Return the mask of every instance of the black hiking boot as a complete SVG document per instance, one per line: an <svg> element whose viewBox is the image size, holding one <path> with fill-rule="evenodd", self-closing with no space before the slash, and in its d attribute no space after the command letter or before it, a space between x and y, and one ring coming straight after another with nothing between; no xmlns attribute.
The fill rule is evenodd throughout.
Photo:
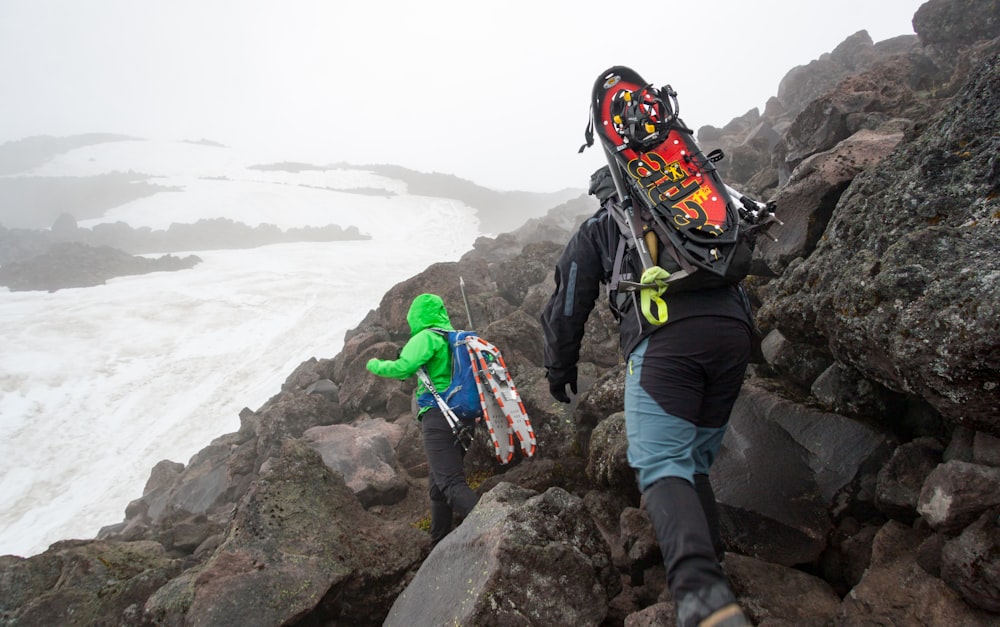
<svg viewBox="0 0 1000 627"><path fill-rule="evenodd" d="M698 627L752 627L752 623L747 619L738 604L734 603L717 610L707 617L698 623Z"/></svg>
<svg viewBox="0 0 1000 627"><path fill-rule="evenodd" d="M727 584L720 582L713 586L685 595L677 601L676 605L678 624L684 627L748 627L752 625L740 608Z"/></svg>
<svg viewBox="0 0 1000 627"><path fill-rule="evenodd" d="M671 594L676 602L678 625L682 627L737 627L750 624L739 607L721 568L701 500L694 486L686 480L678 477L667 477L656 482L645 491L645 505L660 546Z"/></svg>
<svg viewBox="0 0 1000 627"><path fill-rule="evenodd" d="M694 474L694 486L705 515L710 537L717 560L721 563L724 558L725 548L721 538L718 505L708 474Z"/></svg>

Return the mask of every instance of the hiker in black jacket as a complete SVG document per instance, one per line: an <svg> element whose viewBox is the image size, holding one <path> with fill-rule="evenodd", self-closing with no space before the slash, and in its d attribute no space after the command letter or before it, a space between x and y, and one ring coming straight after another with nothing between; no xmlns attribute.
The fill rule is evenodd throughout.
<svg viewBox="0 0 1000 627"><path fill-rule="evenodd" d="M544 360L551 396L564 403L571 402L567 390L577 393L577 365L586 322L604 286L608 286L609 304L620 326L620 348L626 360L625 408L629 463L633 467L661 549L671 593L677 605L679 625L748 625L721 569L723 547L719 536L717 507L708 474L721 443L731 411L740 390L751 351L751 313L741 287L734 285L673 293L669 288L661 295L666 306L666 322L653 325L641 311L637 292L620 293L613 288L619 278L635 280L644 272L632 249L618 247L622 236L606 205L616 199L613 186L598 171L592 180L590 192L602 200L602 208L582 224L567 245L555 269L555 289L540 318L545 334Z"/></svg>

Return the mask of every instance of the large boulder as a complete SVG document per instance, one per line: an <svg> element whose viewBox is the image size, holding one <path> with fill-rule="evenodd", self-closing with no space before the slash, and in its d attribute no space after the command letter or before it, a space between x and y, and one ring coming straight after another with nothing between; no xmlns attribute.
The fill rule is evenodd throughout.
<svg viewBox="0 0 1000 627"><path fill-rule="evenodd" d="M779 83L776 98L785 110L797 113L832 88L851 72L854 59L873 46L874 42L866 30L861 30L850 36L838 45L834 52L824 55L806 64L792 68Z"/></svg>
<svg viewBox="0 0 1000 627"><path fill-rule="evenodd" d="M397 358L405 340L371 343L365 342L364 338L370 335L381 336L381 331L364 332L357 335L360 352L346 358L340 390L341 407L345 417L353 420L362 415L386 415L393 417L410 409L415 385L415 378L405 381L376 376L364 368L367 361L374 358L385 360L393 360Z"/></svg>
<svg viewBox="0 0 1000 627"><path fill-rule="evenodd" d="M150 505L149 514L153 522L157 522L164 516L178 511L199 514L209 511L234 483L228 472L229 454L231 450L229 446L212 444L204 448L195 455L166 492L161 495L147 495Z"/></svg>
<svg viewBox="0 0 1000 627"><path fill-rule="evenodd" d="M0 624L9 625L142 625L142 607L147 598L181 571L181 561L169 557L161 544L149 541L126 542L69 540L53 544L46 552L26 559L13 556L0 556Z"/></svg>
<svg viewBox="0 0 1000 627"><path fill-rule="evenodd" d="M343 421L342 404L332 400L331 396L323 393L312 393L305 390L281 391L271 398L255 412L254 431L259 462L273 455L277 455L286 439L301 437L304 432L311 427L330 424Z"/></svg>
<svg viewBox="0 0 1000 627"><path fill-rule="evenodd" d="M855 176L862 171L878 163L892 152L903 138L903 132L891 127L875 130L863 129L841 140L829 149L812 155L802 161L792 173L790 179L774 198L778 208L777 214L784 224L772 230L778 241L759 237L757 255L763 260L774 275L779 275L794 258L808 256L822 236L839 199Z"/></svg>
<svg viewBox="0 0 1000 627"><path fill-rule="evenodd" d="M1000 505L1000 469L956 460L952 460L938 465L930 472L922 486L917 500L917 510L929 525L936 530L953 533L958 531L975 520L986 510Z"/></svg>
<svg viewBox="0 0 1000 627"><path fill-rule="evenodd" d="M728 553L724 562L725 572L742 608L755 623L763 624L767 621L785 621L789 624L799 625L810 624L827 624L835 617L840 605L840 599L828 583L817 577L798 570L737 554Z"/></svg>
<svg viewBox="0 0 1000 627"><path fill-rule="evenodd" d="M239 502L222 544L203 565L190 569L158 590L145 606L147 617L157 623L213 625L283 625L310 615L332 619L348 615L358 625L376 625L383 619L391 601L403 587L406 574L419 562L426 539L422 533L407 527L388 527L366 513L343 479L325 466L320 455L302 442L289 439L279 456L266 463L260 478Z"/></svg>
<svg viewBox="0 0 1000 627"><path fill-rule="evenodd" d="M813 410L791 402L754 384L745 384L734 408L728 430L710 476L721 510L724 541L735 551L786 566L814 562L826 548L833 521L831 512L837 499L872 502L875 474L891 451L885 434L863 423L835 414Z"/></svg>
<svg viewBox="0 0 1000 627"><path fill-rule="evenodd" d="M1000 36L1000 3L996 0L929 0L921 5L912 18L913 27L924 49L930 53L936 61L947 67L953 67L960 58L959 52L977 41L994 39Z"/></svg>
<svg viewBox="0 0 1000 627"><path fill-rule="evenodd" d="M893 118L926 115L926 106L916 95L909 83L893 80L894 77L913 73L913 58L901 56L884 61L865 73L851 76L838 85L836 89L809 103L790 125L784 137L784 161L789 171L793 171L806 157L832 149L836 144L863 129L874 129Z"/></svg>
<svg viewBox="0 0 1000 627"><path fill-rule="evenodd" d="M927 536L925 532L891 521L882 528L874 539L871 563L862 580L844 599L835 624L854 625L885 624L900 625L962 625L966 627L983 627L996 624L996 615L971 606L941 580L925 572L916 562L917 550Z"/></svg>
<svg viewBox="0 0 1000 627"><path fill-rule="evenodd" d="M482 498L464 522L435 547L404 591L396 600L385 622L386 627L418 625L601 625L608 610L608 602L621 588L606 545L580 499L557 487L540 494L503 482Z"/></svg>
<svg viewBox="0 0 1000 627"><path fill-rule="evenodd" d="M995 119L1000 103L1000 54L979 68L965 91L912 142L904 145L878 167L859 174L838 204L830 224L809 258L793 262L783 276L771 283L759 314L791 340L812 343L824 337L835 357L891 389L923 397L948 420L1000 435L1000 386L995 385L994 374L1000 367L1000 327L993 323L1000 317L1000 283L994 279L1000 268L1000 230L993 228L1000 214L1000 173L993 158L1000 148Z"/></svg>
<svg viewBox="0 0 1000 627"><path fill-rule="evenodd" d="M943 545L941 559L942 578L960 593L967 602L976 607L1000 614L1000 560L996 559L1000 551L1000 510L994 509L985 513L974 523L968 527L957 537L949 540Z"/></svg>
<svg viewBox="0 0 1000 627"><path fill-rule="evenodd" d="M503 263L494 265L492 273L497 286L497 293L515 307L520 306L524 299L530 286L540 283L552 269L562 251L563 246L553 241L543 241L526 245L518 255Z"/></svg>
<svg viewBox="0 0 1000 627"><path fill-rule="evenodd" d="M345 482L366 508L376 505L392 505L405 498L408 488L407 480L399 474L395 451L405 431L403 427L380 419L363 420L354 425L332 425L309 428L303 435L303 440L312 448L320 453L326 465L343 476Z"/></svg>
<svg viewBox="0 0 1000 627"><path fill-rule="evenodd" d="M596 483L623 493L637 495L638 489L634 470L630 467L627 457L628 442L626 435L625 416L624 412L618 412L599 423L590 437L587 474Z"/></svg>
<svg viewBox="0 0 1000 627"><path fill-rule="evenodd" d="M778 330L772 330L761 341L761 355L773 372L797 386L809 389L820 376L829 369L833 361L826 350L822 347L790 342Z"/></svg>
<svg viewBox="0 0 1000 627"><path fill-rule="evenodd" d="M875 499L876 507L888 517L910 524L918 517L917 507L922 487L929 474L941 463L943 448L935 438L919 438L897 448L890 459L879 471Z"/></svg>

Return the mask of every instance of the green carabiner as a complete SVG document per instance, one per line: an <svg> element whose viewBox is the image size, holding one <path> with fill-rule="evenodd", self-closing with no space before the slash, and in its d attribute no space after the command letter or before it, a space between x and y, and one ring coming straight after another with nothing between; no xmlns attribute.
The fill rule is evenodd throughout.
<svg viewBox="0 0 1000 627"><path fill-rule="evenodd" d="M665 301L661 297L668 287L666 280L671 274L657 265L644 270L640 281L644 284L651 284L651 287L642 289L640 293L640 302L643 315L649 323L657 326L665 323L668 318L668 307ZM655 304L656 314L651 310Z"/></svg>

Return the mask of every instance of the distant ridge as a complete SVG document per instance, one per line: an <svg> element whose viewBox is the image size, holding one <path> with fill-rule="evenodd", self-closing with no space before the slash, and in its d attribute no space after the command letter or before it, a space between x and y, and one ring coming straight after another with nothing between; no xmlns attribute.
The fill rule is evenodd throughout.
<svg viewBox="0 0 1000 627"><path fill-rule="evenodd" d="M101 143L136 140L140 138L125 135L106 133L89 133L62 137L48 136L33 136L0 144L0 176L20 173L42 165L57 155L82 147Z"/></svg>
<svg viewBox="0 0 1000 627"><path fill-rule="evenodd" d="M28 176L0 178L0 225L10 228L49 228L62 213L69 213L79 220L98 218L104 215L108 208L158 193L183 191L178 187L152 183L150 175L133 172L112 172L84 177L63 176L53 177Z"/></svg>
<svg viewBox="0 0 1000 627"><path fill-rule="evenodd" d="M487 233L503 233L517 228L529 219L544 216L551 208L586 193L584 189L565 189L555 192L541 193L521 191L499 191L484 187L450 174L418 172L401 166L387 164L361 165L365 169L407 182L408 190L411 194L457 199L476 209L480 222L480 230Z"/></svg>
<svg viewBox="0 0 1000 627"><path fill-rule="evenodd" d="M530 219L543 216L552 208L585 194L584 188L568 188L553 192L501 191L485 187L454 175L436 172L428 173L392 164L349 164L344 162L322 165L293 161L249 165L248 170L296 172L334 170L364 170L406 183L409 194L457 200L474 209L483 234L498 234L516 229ZM100 216L105 208L140 197L169 190L149 182L150 175L129 172L111 174L100 177L28 177L24 180L7 180L0 195L8 200L4 209L0 211L0 223L10 228L46 228L71 204L76 219ZM145 138L110 133L90 133L62 137L48 136L33 136L0 145L0 176L18 175L43 165L58 155L90 145L123 141L141 141ZM209 139L181 140L185 143L217 147L225 147ZM381 196L385 191L359 188L351 190L336 190ZM117 185L122 177L128 177L128 186ZM25 200L29 195L36 200L26 204ZM83 202L90 198L95 199L94 203Z"/></svg>
<svg viewBox="0 0 1000 627"><path fill-rule="evenodd" d="M391 164L366 164L358 165L342 162L326 165L319 165L290 161L253 165L250 169L294 172L342 169L365 170L404 182L410 194L458 200L475 209L480 223L480 230L485 233L501 233L515 229L531 218L541 217L550 209L585 193L583 189L568 188L554 192L499 191L481 186L473 182L454 175L436 172L426 173Z"/></svg>

